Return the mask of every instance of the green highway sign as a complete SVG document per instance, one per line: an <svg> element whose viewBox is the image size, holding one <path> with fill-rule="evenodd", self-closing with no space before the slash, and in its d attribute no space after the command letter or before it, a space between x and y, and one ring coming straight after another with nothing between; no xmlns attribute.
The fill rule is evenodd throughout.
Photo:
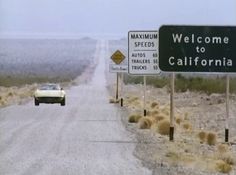
<svg viewBox="0 0 236 175"><path fill-rule="evenodd" d="M175 72L236 72L236 27L228 26L185 26L165 25L160 28L159 33L159 66L162 71Z"/></svg>

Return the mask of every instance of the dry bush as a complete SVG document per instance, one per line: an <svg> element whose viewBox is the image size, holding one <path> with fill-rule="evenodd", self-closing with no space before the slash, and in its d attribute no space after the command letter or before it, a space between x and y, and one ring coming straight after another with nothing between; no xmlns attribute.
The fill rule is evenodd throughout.
<svg viewBox="0 0 236 175"><path fill-rule="evenodd" d="M229 150L228 145L224 144L221 144L217 146L217 149L220 154L224 154L225 153Z"/></svg>
<svg viewBox="0 0 236 175"><path fill-rule="evenodd" d="M150 118L146 117L143 117L139 120L138 125L139 123L139 128L142 129L150 129L152 125L152 120L151 122Z"/></svg>
<svg viewBox="0 0 236 175"><path fill-rule="evenodd" d="M166 115L170 115L170 109L166 108L165 108L161 111Z"/></svg>
<svg viewBox="0 0 236 175"><path fill-rule="evenodd" d="M14 96L13 95L13 92L8 92L7 96L10 97Z"/></svg>
<svg viewBox="0 0 236 175"><path fill-rule="evenodd" d="M153 123L150 129L154 131L154 132L158 132L158 124L157 123Z"/></svg>
<svg viewBox="0 0 236 175"><path fill-rule="evenodd" d="M159 113L159 114L154 116L154 117L157 122L161 122L160 121L168 118L167 117L165 114L161 113Z"/></svg>
<svg viewBox="0 0 236 175"><path fill-rule="evenodd" d="M216 170L222 173L229 173L232 169L232 167L228 164L222 160L218 160L216 163Z"/></svg>
<svg viewBox="0 0 236 175"><path fill-rule="evenodd" d="M188 122L185 121L182 125L183 129L188 130L192 130L192 125Z"/></svg>
<svg viewBox="0 0 236 175"><path fill-rule="evenodd" d="M234 165L235 163L235 159L232 154L228 153L226 154L221 155L221 159L225 162L230 165Z"/></svg>
<svg viewBox="0 0 236 175"><path fill-rule="evenodd" d="M129 121L128 119L129 123L139 123L137 122L141 119L139 118L142 118L142 116L138 114L134 114L130 116L129 117Z"/></svg>
<svg viewBox="0 0 236 175"><path fill-rule="evenodd" d="M5 106L7 103L7 101L3 99L1 99L0 104L0 106Z"/></svg>
<svg viewBox="0 0 236 175"><path fill-rule="evenodd" d="M152 102L151 104L151 108L158 108L158 103L156 102Z"/></svg>
<svg viewBox="0 0 236 175"><path fill-rule="evenodd" d="M139 100L139 98L137 97L130 97L128 100L129 103L132 103Z"/></svg>
<svg viewBox="0 0 236 175"><path fill-rule="evenodd" d="M210 131L207 135L207 139L206 137L207 143L209 145L215 145L217 141L217 137L215 133L211 132Z"/></svg>
<svg viewBox="0 0 236 175"><path fill-rule="evenodd" d="M183 120L182 117L178 116L177 115L176 119L175 119L177 124L180 125Z"/></svg>
<svg viewBox="0 0 236 175"><path fill-rule="evenodd" d="M170 121L165 119L166 120L161 120L158 124L158 133L160 133L162 135L169 135L170 129Z"/></svg>
<svg viewBox="0 0 236 175"><path fill-rule="evenodd" d="M146 118L147 118L151 121L151 125L155 123L156 123L156 121L155 117L151 116L147 116Z"/></svg>
<svg viewBox="0 0 236 175"><path fill-rule="evenodd" d="M155 111L151 111L150 114L151 115L158 115L160 112L157 110L153 110Z"/></svg>
<svg viewBox="0 0 236 175"><path fill-rule="evenodd" d="M205 131L200 131L198 134L198 138L200 139L200 143L201 143L205 142L207 134Z"/></svg>

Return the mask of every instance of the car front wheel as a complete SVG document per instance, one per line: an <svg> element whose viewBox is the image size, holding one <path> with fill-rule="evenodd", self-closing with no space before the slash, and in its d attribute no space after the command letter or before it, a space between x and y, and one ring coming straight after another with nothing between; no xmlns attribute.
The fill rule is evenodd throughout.
<svg viewBox="0 0 236 175"><path fill-rule="evenodd" d="M65 98L64 98L61 103L61 106L65 106Z"/></svg>
<svg viewBox="0 0 236 175"><path fill-rule="evenodd" d="M39 106L39 102L35 97L35 106Z"/></svg>

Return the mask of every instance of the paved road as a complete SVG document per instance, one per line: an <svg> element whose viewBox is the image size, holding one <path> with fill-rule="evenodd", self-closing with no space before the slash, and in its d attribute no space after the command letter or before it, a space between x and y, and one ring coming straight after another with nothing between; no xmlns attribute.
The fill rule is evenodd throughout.
<svg viewBox="0 0 236 175"><path fill-rule="evenodd" d="M148 175L152 173L142 166L140 161L135 158L132 154L135 147L134 143L135 137L125 130L120 120L119 109L108 103L108 93L105 87L106 82L105 77L105 63L104 59L107 55L107 42L103 41L98 43L96 52L99 62L91 82L74 87L67 91L67 104L64 108L57 104L49 105L43 104L38 107L33 106L33 101L25 105L16 105L0 109L0 175Z"/></svg>

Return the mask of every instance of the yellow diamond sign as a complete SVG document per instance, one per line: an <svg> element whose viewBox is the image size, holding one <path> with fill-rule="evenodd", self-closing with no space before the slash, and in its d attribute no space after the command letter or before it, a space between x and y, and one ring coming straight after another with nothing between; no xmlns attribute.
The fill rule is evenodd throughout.
<svg viewBox="0 0 236 175"><path fill-rule="evenodd" d="M125 58L124 54L120 51L118 50L115 52L114 52L112 56L111 57L111 58L115 64L120 64Z"/></svg>

